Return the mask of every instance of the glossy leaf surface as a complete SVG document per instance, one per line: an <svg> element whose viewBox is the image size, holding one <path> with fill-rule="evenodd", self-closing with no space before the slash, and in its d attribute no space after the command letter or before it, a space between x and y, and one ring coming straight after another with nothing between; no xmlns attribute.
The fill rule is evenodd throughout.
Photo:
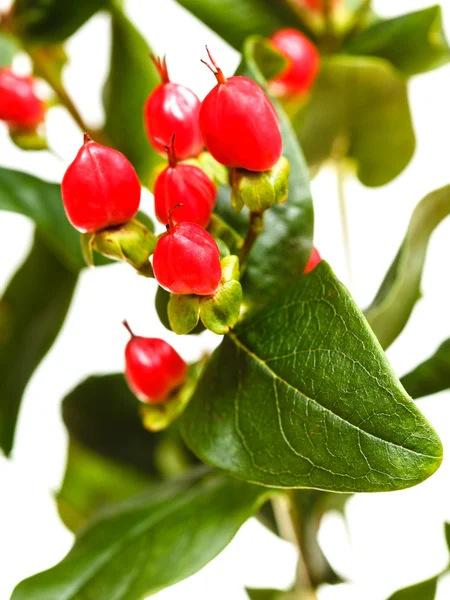
<svg viewBox="0 0 450 600"><path fill-rule="evenodd" d="M14 4L14 23L21 35L28 41L42 43L49 43L62 42L68 38L99 10L108 6L110 0L79 0L67 2L66 0L16 0Z"/></svg>
<svg viewBox="0 0 450 600"><path fill-rule="evenodd" d="M358 177L365 186L382 186L400 174L412 158L415 148L415 138L408 101L406 80L385 60L371 57L357 57L337 55L328 59L324 59L309 103L297 116L294 123L302 147L309 165L316 169L326 160L347 158L354 163Z"/></svg>
<svg viewBox="0 0 450 600"><path fill-rule="evenodd" d="M389 61L400 71L407 75L413 75L431 70L449 62L450 58L450 48L445 36L442 20L442 8L437 5L422 10L381 21L358 34L345 46L345 51L355 55L368 55L381 57Z"/></svg>
<svg viewBox="0 0 450 600"><path fill-rule="evenodd" d="M16 424L22 398L25 389L31 376L51 346L62 326L71 301L78 275L67 269L37 234L30 254L13 277L0 301L0 446L7 456L12 449Z"/></svg>
<svg viewBox="0 0 450 600"><path fill-rule="evenodd" d="M64 560L53 568L24 581L15 589L11 600L47 600L54 598L60 600L80 600L84 598L105 598L117 600L139 600L195 573L211 560L229 543L243 523L256 512L268 494L268 490L247 484L223 475L212 475L201 478L194 477L155 486L145 493L99 515L78 537L74 546Z"/></svg>
<svg viewBox="0 0 450 600"><path fill-rule="evenodd" d="M441 442L429 424L406 394L362 315L345 288L336 278L327 264L323 261L312 273L304 277L299 285L285 292L279 301L244 322L226 337L209 362L182 420L184 436L189 446L201 460L248 481L278 487L304 487L343 492L382 491L406 488L424 480L438 468L442 459Z"/></svg>

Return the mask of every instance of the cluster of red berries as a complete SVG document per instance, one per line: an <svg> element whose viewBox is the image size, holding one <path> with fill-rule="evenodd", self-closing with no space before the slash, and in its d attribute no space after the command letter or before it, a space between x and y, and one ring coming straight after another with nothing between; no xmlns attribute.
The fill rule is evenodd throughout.
<svg viewBox="0 0 450 600"><path fill-rule="evenodd" d="M45 104L37 95L34 88L36 84L31 76L21 76L14 73L9 67L0 68L0 120L5 121L12 130L33 130L45 119Z"/></svg>
<svg viewBox="0 0 450 600"><path fill-rule="evenodd" d="M259 172L270 170L279 161L282 150L282 141L278 117L268 97L254 81L242 76L226 78L209 53L211 64L206 63L217 79L217 84L201 102L190 89L170 81L165 60L154 60L163 81L149 96L144 108L144 121L149 141L158 152L166 154L169 164L157 177L154 187L155 211L158 220L166 225L167 231L158 239L153 255L153 267L155 278L162 287L176 295L193 294L204 297L214 296L221 284L222 272L219 249L215 240L206 230L216 203L216 186L198 165L179 162L197 157L205 148L218 162L227 167ZM85 136L84 143L62 180L63 203L70 222L80 231L92 233L122 225L134 218L139 208L141 187L134 168L124 155L117 151L99 144ZM126 348L126 377L131 388L141 400L153 403L163 402L184 381L187 372L186 365L172 347L162 340L134 336L129 329L132 336ZM313 255L307 268L311 270L318 258Z"/></svg>

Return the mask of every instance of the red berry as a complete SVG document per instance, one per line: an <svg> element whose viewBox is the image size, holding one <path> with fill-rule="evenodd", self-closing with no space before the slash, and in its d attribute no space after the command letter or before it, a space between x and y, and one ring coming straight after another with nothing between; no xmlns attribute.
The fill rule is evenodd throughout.
<svg viewBox="0 0 450 600"><path fill-rule="evenodd" d="M183 164L177 164L172 144L171 149L168 148L170 165L157 176L154 187L155 209L156 215L159 221L164 224L168 223L170 209L181 202L183 203L174 213L172 222L177 223L185 221L193 222L203 227L208 225L216 199L216 187L210 178L199 168L193 165Z"/></svg>
<svg viewBox="0 0 450 600"><path fill-rule="evenodd" d="M254 81L242 76L236 76L226 79L208 52L211 61L216 70L207 65L216 76L218 83L209 93L203 101L200 112L200 126L207 149L217 161L228 167L242 168L253 171L264 171L270 169L280 159L282 148L282 141L278 117L270 101L264 92Z"/></svg>
<svg viewBox="0 0 450 600"><path fill-rule="evenodd" d="M199 124L200 101L191 90L181 85L172 83L169 79L165 58L161 61L152 57L162 79L162 83L151 93L146 102L144 109L144 120L149 141L156 150L164 154L174 134L176 135L176 157L181 160L196 156L203 150L204 144Z"/></svg>
<svg viewBox="0 0 450 600"><path fill-rule="evenodd" d="M313 12L320 13L324 12L324 0L293 0L294 3L298 5L302 8L306 8ZM341 0L329 0L332 10L334 7Z"/></svg>
<svg viewBox="0 0 450 600"><path fill-rule="evenodd" d="M168 343L161 339L135 336L125 321L125 326L132 336L126 347L125 354L126 365L125 376L131 389L141 401L152 403L159 403L164 401L172 391L184 382L187 372L187 365L175 350Z"/></svg>
<svg viewBox="0 0 450 600"><path fill-rule="evenodd" d="M273 45L286 57L288 62L284 70L276 77L272 81L275 91L281 95L286 95L304 92L310 89L318 73L320 59L318 50L314 44L304 35L294 29L281 29L274 34L271 39Z"/></svg>
<svg viewBox="0 0 450 600"><path fill-rule="evenodd" d="M45 106L43 101L34 93L34 80L30 77L25 77L14 74L9 68L2 68L0 71L0 119L9 123L10 126L22 129L34 129L44 120L45 114Z"/></svg>
<svg viewBox="0 0 450 600"><path fill-rule="evenodd" d="M69 220L75 228L81 231L91 232L128 222L135 216L139 208L141 188L137 175L132 165L122 153L92 141L86 134L85 140L75 159L68 168L64 176L61 187L64 206Z"/></svg>
<svg viewBox="0 0 450 600"><path fill-rule="evenodd" d="M304 270L304 274L306 274L310 272L320 263L322 259L318 251L314 246L313 248L310 257L306 266Z"/></svg>
<svg viewBox="0 0 450 600"><path fill-rule="evenodd" d="M222 275L219 250L214 239L210 234L197 224L188 222L182 222L176 225L172 223L169 215L168 231L158 240L153 257L153 266L155 277L160 285L167 290L175 294L193 294L209 296L215 293L219 285Z"/></svg>

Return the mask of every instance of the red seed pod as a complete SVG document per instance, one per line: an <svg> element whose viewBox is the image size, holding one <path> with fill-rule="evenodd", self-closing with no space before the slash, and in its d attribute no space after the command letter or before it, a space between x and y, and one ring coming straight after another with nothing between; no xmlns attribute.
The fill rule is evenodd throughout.
<svg viewBox="0 0 450 600"><path fill-rule="evenodd" d="M156 279L161 286L172 293L181 295L190 294L209 296L215 293L220 283L222 275L219 250L213 237L196 223L184 222L174 225L169 214L168 231L158 240L153 257L153 268ZM177 205L170 210L178 209Z"/></svg>
<svg viewBox="0 0 450 600"><path fill-rule="evenodd" d="M272 81L276 93L280 95L289 95L296 94L308 91L313 84L317 75L319 67L320 59L319 53L316 47L305 35L294 29L286 28L278 31L272 36L271 41L274 46L285 56L288 62L284 70L276 77Z"/></svg>
<svg viewBox="0 0 450 600"><path fill-rule="evenodd" d="M253 81L243 76L236 76L226 79L208 51L208 55L215 69L204 61L217 78L218 83L209 93L204 100L200 112L200 126L207 149L217 161L228 167L246 169L252 171L264 171L270 169L279 160L282 150L282 141L278 117L270 101L262 89Z"/></svg>
<svg viewBox="0 0 450 600"><path fill-rule="evenodd" d="M324 12L324 0L296 0L297 4L305 6L314 12L320 13ZM340 2L340 0L329 0L330 6L332 8Z"/></svg>
<svg viewBox="0 0 450 600"><path fill-rule="evenodd" d="M14 74L10 68L2 68L0 71L0 120L6 121L12 127L19 129L34 129L45 119L45 103L34 93L34 81L32 77L25 77Z"/></svg>
<svg viewBox="0 0 450 600"><path fill-rule="evenodd" d="M304 274L306 274L310 272L320 263L322 259L318 251L314 246L313 248L310 257L306 266L304 270Z"/></svg>
<svg viewBox="0 0 450 600"><path fill-rule="evenodd" d="M155 209L156 215L159 221L164 224L168 223L170 209L182 201L182 205L174 213L172 218L175 224L185 221L196 223L202 227L206 227L209 223L216 200L217 191L213 181L199 168L193 165L183 164L177 164L174 152L173 140L171 146L167 149L169 157L169 166L158 175L154 187Z"/></svg>
<svg viewBox="0 0 450 600"><path fill-rule="evenodd" d="M131 220L136 214L139 208L141 188L137 175L132 165L123 154L111 148L98 144L85 135L84 142L76 157L67 170L64 176L61 187L64 206L69 220L76 229L83 232L92 232L101 230L107 227L123 224Z"/></svg>
<svg viewBox="0 0 450 600"><path fill-rule="evenodd" d="M131 389L141 401L152 403L160 403L166 400L170 393L176 388L182 384L186 377L187 371L187 365L175 350L168 343L161 339L135 336L125 320L124 325L132 336L125 349L125 377Z"/></svg>
<svg viewBox="0 0 450 600"><path fill-rule="evenodd" d="M204 149L204 144L199 124L200 100L191 90L179 84L172 83L169 79L165 57L161 60L151 57L160 74L162 82L149 96L144 107L144 118L147 135L152 146L161 153L165 155L166 147L170 145L172 137L176 134L176 155L179 160L197 156Z"/></svg>

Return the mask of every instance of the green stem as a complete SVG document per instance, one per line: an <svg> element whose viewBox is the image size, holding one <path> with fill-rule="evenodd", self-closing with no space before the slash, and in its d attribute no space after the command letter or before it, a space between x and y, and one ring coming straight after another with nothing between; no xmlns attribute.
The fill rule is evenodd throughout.
<svg viewBox="0 0 450 600"><path fill-rule="evenodd" d="M93 139L102 143L108 143L105 135L100 131L91 129L85 122L63 85L60 77L58 73L46 59L41 54L38 49L28 48L28 52L33 64L35 73L47 82L57 97L59 101L66 109L83 132L88 134Z"/></svg>
<svg viewBox="0 0 450 600"><path fill-rule="evenodd" d="M244 241L243 245L239 253L239 258L241 267L245 262L253 246L263 229L264 223L264 218L263 213L250 212L249 226L246 237Z"/></svg>
<svg viewBox="0 0 450 600"><path fill-rule="evenodd" d="M345 171L344 162L341 158L336 161L337 182L338 196L342 231L344 247L345 258L348 277L348 284L351 285L352 279L352 268L351 253L350 236L348 212L345 194Z"/></svg>
<svg viewBox="0 0 450 600"><path fill-rule="evenodd" d="M275 516L281 536L288 541L296 544L299 553L296 574L296 581L295 592L298 596L299 600L317 600L317 596L312 584L312 579L309 570L309 566L306 558L309 554L305 544L305 538L301 535L302 529L300 519L301 518L296 509L296 504L293 497L292 489L287 495L275 497L272 501Z"/></svg>
<svg viewBox="0 0 450 600"><path fill-rule="evenodd" d="M340 42L335 30L334 26L333 17L333 7L332 0L324 0L323 9L323 14L325 29L323 35L321 39L321 48L325 53L330 54L337 52L339 50Z"/></svg>

